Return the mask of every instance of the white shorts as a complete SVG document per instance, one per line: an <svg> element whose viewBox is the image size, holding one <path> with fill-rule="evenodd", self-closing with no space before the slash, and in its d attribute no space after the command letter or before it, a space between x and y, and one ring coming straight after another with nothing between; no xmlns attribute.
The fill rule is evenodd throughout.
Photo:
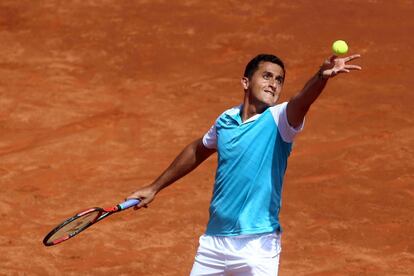
<svg viewBox="0 0 414 276"><path fill-rule="evenodd" d="M278 232L269 234L230 236L214 236L202 235L199 240L199 247L196 254L192 270L190 276L199 276L203 275L216 276L230 275L245 276L249 275L260 276L278 276L279 259L281 250L281 234Z"/></svg>

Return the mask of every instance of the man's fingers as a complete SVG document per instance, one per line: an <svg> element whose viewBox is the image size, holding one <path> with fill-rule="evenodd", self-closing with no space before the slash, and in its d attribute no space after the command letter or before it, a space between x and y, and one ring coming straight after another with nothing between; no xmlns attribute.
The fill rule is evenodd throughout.
<svg viewBox="0 0 414 276"><path fill-rule="evenodd" d="M144 207L144 208L148 208L148 206L147 205L143 205L139 206L141 205L136 205L134 208L134 210L138 210Z"/></svg>
<svg viewBox="0 0 414 276"><path fill-rule="evenodd" d="M134 209L137 210L141 208L148 208L148 202L144 201L142 201L137 205L136 205Z"/></svg>
<svg viewBox="0 0 414 276"><path fill-rule="evenodd" d="M334 71L332 75L331 76L333 77L339 74L344 73L349 73L349 70L343 68L343 69L338 70Z"/></svg>
<svg viewBox="0 0 414 276"><path fill-rule="evenodd" d="M355 65L345 65L345 68L351 70L361 70L362 68L361 66Z"/></svg>
<svg viewBox="0 0 414 276"><path fill-rule="evenodd" d="M361 55L359 54L355 54L344 58L345 63L346 62L349 62L350 61L361 57Z"/></svg>
<svg viewBox="0 0 414 276"><path fill-rule="evenodd" d="M127 198L126 197L125 201L129 199L136 199L140 200L140 203L134 206L133 209L136 210L137 210L143 207L147 208L148 206L147 207L148 202L144 202L144 198L143 197L131 196Z"/></svg>
<svg viewBox="0 0 414 276"><path fill-rule="evenodd" d="M137 205L139 208L145 207L143 208L147 208L148 206L147 207L148 202L143 200Z"/></svg>

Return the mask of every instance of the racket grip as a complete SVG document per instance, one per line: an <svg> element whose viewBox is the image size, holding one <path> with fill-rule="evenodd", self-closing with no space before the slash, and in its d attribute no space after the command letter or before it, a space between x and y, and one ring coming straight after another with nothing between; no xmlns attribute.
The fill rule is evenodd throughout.
<svg viewBox="0 0 414 276"><path fill-rule="evenodd" d="M140 200L138 199L129 199L124 202L119 204L118 207L119 205L119 210L123 210L131 207L136 205L140 203Z"/></svg>

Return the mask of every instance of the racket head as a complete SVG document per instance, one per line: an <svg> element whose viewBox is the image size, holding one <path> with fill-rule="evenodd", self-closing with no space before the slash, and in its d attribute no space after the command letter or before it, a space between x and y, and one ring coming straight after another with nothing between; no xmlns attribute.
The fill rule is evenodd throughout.
<svg viewBox="0 0 414 276"><path fill-rule="evenodd" d="M47 234L42 243L46 246L50 246L58 244L71 238L78 234L90 226L94 223L98 221L101 216L105 211L103 209L95 207L97 208L92 208L79 213L68 219L60 224Z"/></svg>

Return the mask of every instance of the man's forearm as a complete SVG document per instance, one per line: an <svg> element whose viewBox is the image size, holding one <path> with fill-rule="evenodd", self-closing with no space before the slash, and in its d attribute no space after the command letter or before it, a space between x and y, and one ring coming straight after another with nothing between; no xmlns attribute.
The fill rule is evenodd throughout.
<svg viewBox="0 0 414 276"><path fill-rule="evenodd" d="M216 151L214 150L205 148L202 143L202 139L200 138L191 143L185 147L182 151L165 171L155 180L151 186L157 193L174 182L187 174L193 170L211 155Z"/></svg>
<svg viewBox="0 0 414 276"><path fill-rule="evenodd" d="M350 56L341 58L334 55L324 61L318 72L308 81L300 92L289 101L287 108L287 115L289 124L293 127L298 127L302 122L311 105L320 95L326 85L328 79L342 73L348 73L354 70L362 70L361 66L347 63L360 57L359 53Z"/></svg>
<svg viewBox="0 0 414 276"><path fill-rule="evenodd" d="M328 78L323 78L321 74L318 72L307 82L302 90L289 101L287 108L287 115L289 124L293 127L298 127L302 122L305 116L313 102L317 99L325 87L327 82Z"/></svg>

